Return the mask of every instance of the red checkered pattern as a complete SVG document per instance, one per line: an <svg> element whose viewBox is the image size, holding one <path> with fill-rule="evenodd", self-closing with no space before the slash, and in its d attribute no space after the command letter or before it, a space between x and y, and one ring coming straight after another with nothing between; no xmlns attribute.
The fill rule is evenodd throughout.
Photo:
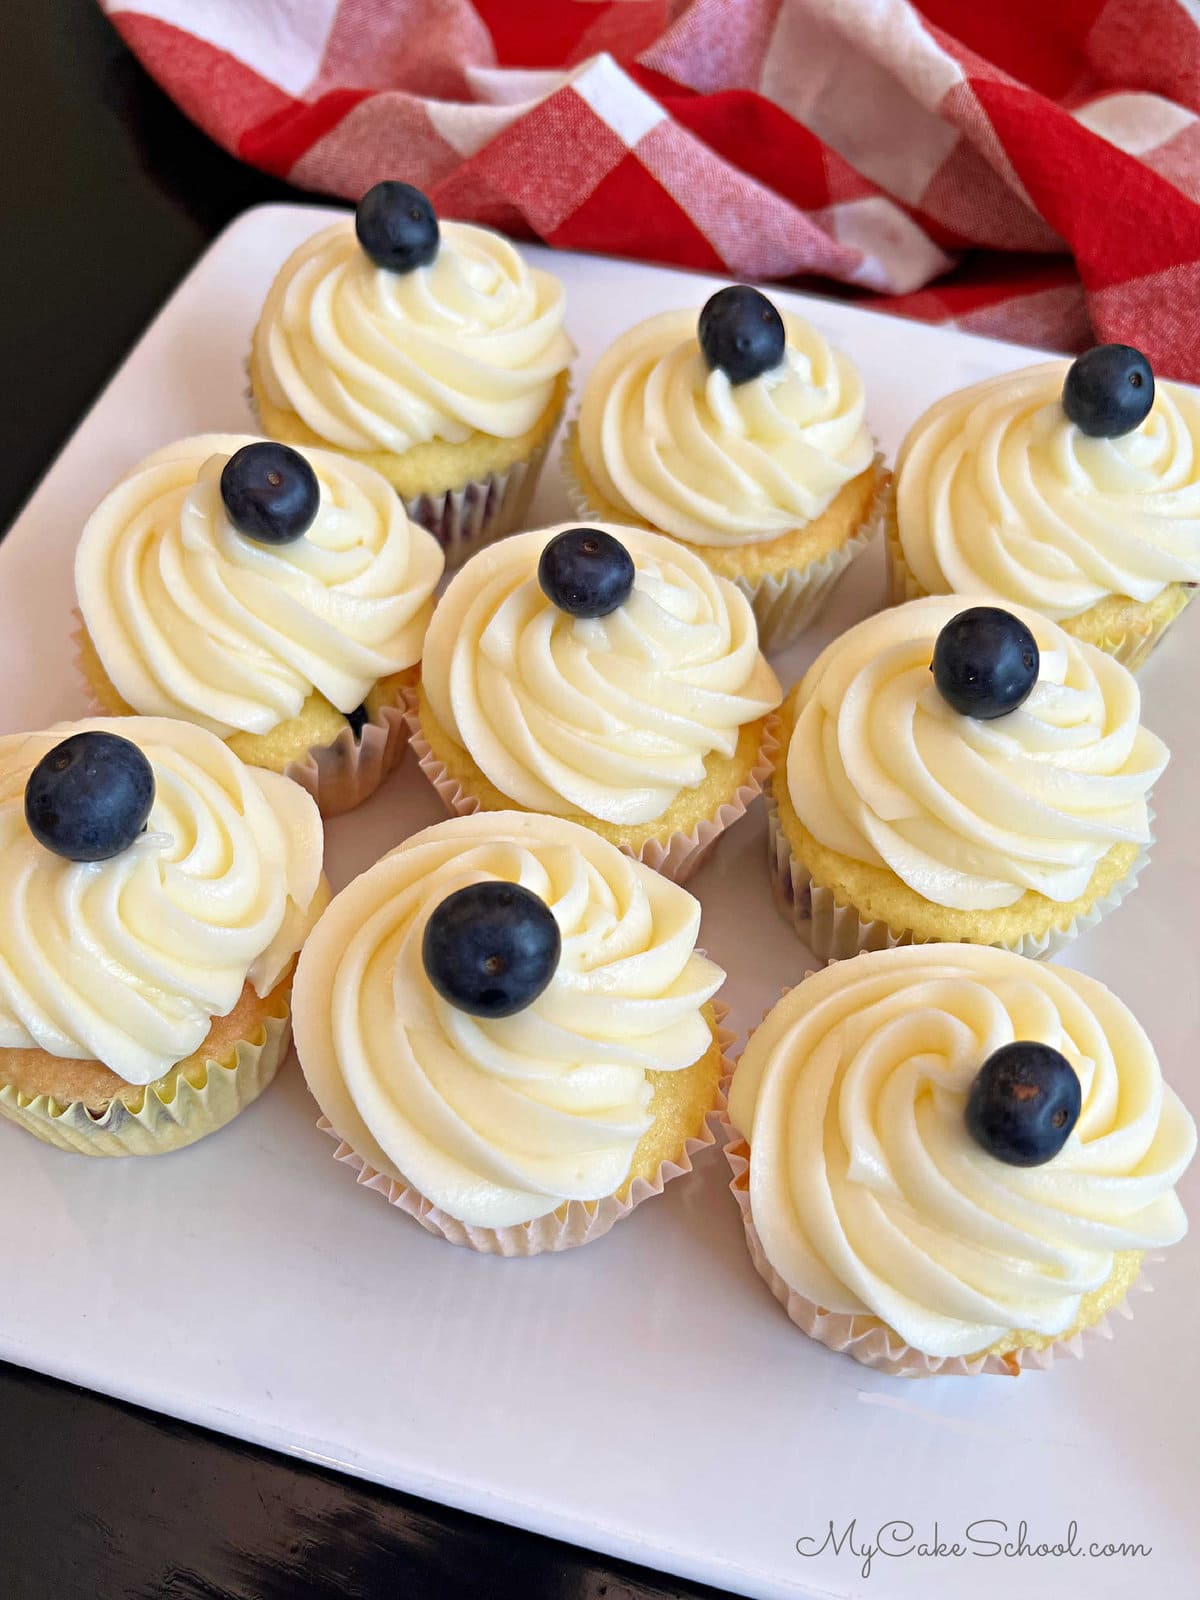
<svg viewBox="0 0 1200 1600"><path fill-rule="evenodd" d="M439 210L565 247L634 256L759 280L818 276L887 297L888 310L1061 349L1109 339L1138 343L1163 373L1200 382L1200 21L1190 0L545 0L100 0L116 27L158 81L211 136L240 157L306 188L354 199L379 178L402 176L427 190Z"/></svg>

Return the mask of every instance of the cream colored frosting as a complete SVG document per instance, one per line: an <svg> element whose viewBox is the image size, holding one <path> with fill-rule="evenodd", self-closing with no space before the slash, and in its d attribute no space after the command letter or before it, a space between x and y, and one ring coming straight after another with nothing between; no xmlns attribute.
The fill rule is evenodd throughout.
<svg viewBox="0 0 1200 1600"><path fill-rule="evenodd" d="M664 312L626 331L596 364L583 393L578 440L587 472L607 503L671 535L701 546L730 546L765 540L817 519L847 483L870 467L875 452L864 422L864 386L856 368L808 322L783 311L787 340L784 360L776 369L736 386L722 371L709 369L697 341L696 311Z"/></svg>
<svg viewBox="0 0 1200 1600"><path fill-rule="evenodd" d="M581 813L613 823L636 824L659 818L680 792L704 780L706 756L734 754L741 726L764 715L780 702L779 683L759 651L754 617L744 596L684 546L630 527L608 528L629 550L637 573L629 600L605 618L575 619L556 608L539 587L537 569L541 550L562 526L511 537L482 551L456 574L441 600L427 638L422 681L438 723L462 746L501 793L531 810L557 814Z"/></svg>
<svg viewBox="0 0 1200 1600"><path fill-rule="evenodd" d="M574 358L575 348L563 329L565 295L558 278L527 266L514 246L496 233L464 223L440 222L440 250L431 264L398 274L375 265L359 246L349 217L314 236L292 254L272 284L255 337L256 372L269 404L295 413L318 437L344 450L401 452L435 439L459 444L475 433L514 439L531 429L550 404L556 381Z"/></svg>
<svg viewBox="0 0 1200 1600"><path fill-rule="evenodd" d="M791 991L753 1035L735 1073L729 1105L731 1119L750 1144L750 1210L769 1262L795 1292L836 1313L872 1313L918 1350L937 1357L976 1353L1015 1329L1053 1337L1074 1325L1082 1296L1106 1283L1117 1251L1151 1249L1178 1241L1187 1226L1174 1186L1195 1152L1196 1128L1178 1097L1164 1085L1153 1047L1127 1008L1095 979L984 945L900 947L834 964ZM1012 1040L1038 1040L1062 1052L1081 1079L1082 1113L1063 1150L1045 1165L1023 1169L998 1161L972 1139L963 1120L970 1086L987 1056Z"/></svg>
<svg viewBox="0 0 1200 1600"><path fill-rule="evenodd" d="M303 451L318 477L321 499L315 520L301 539L273 546L241 535L226 514L219 487L222 469L233 452L254 441L250 436L210 434L185 439L154 453L131 470L105 497L86 524L76 554L75 581L81 613L106 672L123 699L139 713L189 719L224 737L239 730L260 734L297 715L314 688L343 713L357 708L377 681L418 662L445 558L437 539L409 520L392 488L378 473L331 451Z"/></svg>
<svg viewBox="0 0 1200 1600"><path fill-rule="evenodd" d="M1157 381L1153 409L1137 430L1116 439L1088 438L1067 418L1060 401L1067 363L1057 360L993 378L948 395L920 417L903 445L897 464L897 521L904 559L924 591L986 596L1031 607L1059 620L1075 616L1111 594L1150 602L1171 582L1200 582L1200 394L1173 384Z"/></svg>
<svg viewBox="0 0 1200 1600"><path fill-rule="evenodd" d="M1169 758L1163 742L1140 726L1140 696L1136 681L1120 663L1041 617L1012 606L1033 633L1041 652L1038 682L1021 708L992 721L971 719L952 710L934 685L930 667L938 632L973 600L932 596L869 617L828 646L803 680L787 762L787 786L799 820L818 842L856 861L887 868L930 902L969 911L1007 906L1032 889L1062 904L1082 896L1100 859L1117 843L1151 841L1147 795Z"/></svg>
<svg viewBox="0 0 1200 1600"><path fill-rule="evenodd" d="M451 819L412 837L336 895L305 946L295 982L294 1019L298 1051L313 1095L340 1136L375 1169L409 1185L462 1222L496 1228L533 1220L569 1200L597 1200L617 1191L626 1179L636 1146L651 1122L648 1071L682 1070L705 1054L713 1036L701 1009L723 982L722 970L694 951L701 909L692 896L578 825L554 818L498 811ZM525 1011L498 1021L469 1016L438 995L425 975L421 945L428 917L448 895L472 883L497 879L520 884L545 900L559 925L563 949L554 978Z"/></svg>
<svg viewBox="0 0 1200 1600"><path fill-rule="evenodd" d="M301 787L278 774L244 766L220 740L194 725L157 718L119 718L60 724L49 731L0 737L0 1048L39 1048L55 1056L100 1061L131 1084L149 1084L202 1045L213 1020L234 1008L248 980L262 998L278 984L326 898L322 876L323 831L315 803ZM54 854L35 840L24 818L24 788L31 768L63 739L90 728L109 731L136 742L153 768L156 791L146 830L129 849L99 863L74 863Z"/></svg>

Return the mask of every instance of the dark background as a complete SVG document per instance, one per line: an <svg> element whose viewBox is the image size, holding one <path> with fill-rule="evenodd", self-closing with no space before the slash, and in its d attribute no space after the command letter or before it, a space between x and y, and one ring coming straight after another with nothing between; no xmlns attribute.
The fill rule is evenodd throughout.
<svg viewBox="0 0 1200 1600"><path fill-rule="evenodd" d="M298 1464L0 1364L0 1600L403 1600L484 1595L502 1600L653 1600L716 1594ZM130 56L91 0L0 0L0 522L6 527L81 415L178 279L227 221L253 203L297 197L293 190L238 165L184 119ZM36 1216L23 1219L26 1236L36 1238Z"/></svg>

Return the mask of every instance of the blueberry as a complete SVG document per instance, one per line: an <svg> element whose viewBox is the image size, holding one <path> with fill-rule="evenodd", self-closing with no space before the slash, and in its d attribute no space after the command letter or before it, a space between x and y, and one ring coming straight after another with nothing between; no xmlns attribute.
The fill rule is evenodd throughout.
<svg viewBox="0 0 1200 1600"><path fill-rule="evenodd" d="M25 786L25 818L38 843L61 857L78 862L100 861L116 855L131 845L145 827L155 796L155 781L150 763L136 744L111 732L92 730L74 734L51 749L33 769Z"/></svg>
<svg viewBox="0 0 1200 1600"><path fill-rule="evenodd" d="M1080 1081L1070 1064L1056 1049L1038 1042L1014 1041L1000 1048L987 1058L972 1084L966 1108L967 1131L986 1152L1008 1165L1028 1167L1045 1164L1059 1153L1077 1123L1081 1108Z"/></svg>
<svg viewBox="0 0 1200 1600"><path fill-rule="evenodd" d="M1019 618L1000 608L979 605L959 613L942 628L936 640L931 667L938 690L950 706L961 714L982 720L992 720L1013 711L1026 700L1038 679L1039 649L1031 631Z"/></svg>
<svg viewBox="0 0 1200 1600"><path fill-rule="evenodd" d="M361 742L362 732L369 719L366 702L349 712L344 714L356 743Z"/></svg>
<svg viewBox="0 0 1200 1600"><path fill-rule="evenodd" d="M1092 348L1076 359L1068 369L1062 393L1062 404L1069 419L1085 434L1092 437L1115 438L1133 431L1146 419L1153 405L1155 386L1153 372L1147 358L1135 348L1122 344L1107 344Z"/></svg>
<svg viewBox="0 0 1200 1600"><path fill-rule="evenodd" d="M756 289L742 284L720 290L710 298L701 311L698 326L699 343L709 368L722 370L733 385L745 383L778 366L783 359L786 341L784 324L776 307Z"/></svg>
<svg viewBox="0 0 1200 1600"><path fill-rule="evenodd" d="M262 544L277 545L292 543L303 536L316 517L320 499L319 483L311 465L302 455L284 444L263 440L243 446L228 459L221 473L220 491L228 518L240 533Z"/></svg>
<svg viewBox="0 0 1200 1600"><path fill-rule="evenodd" d="M599 529L581 527L566 530L548 542L543 549L538 566L538 581L543 591L555 606L569 615L582 618L597 618L613 612L626 601L634 586L635 572L633 560L625 546L614 536Z"/></svg>
<svg viewBox="0 0 1200 1600"><path fill-rule="evenodd" d="M362 197L356 209L355 228L360 246L376 265L397 273L405 273L432 262L438 253L440 234L436 215L428 198L418 189L406 183L388 180L377 183Z"/></svg>
<svg viewBox="0 0 1200 1600"><path fill-rule="evenodd" d="M434 989L454 1006L472 1015L492 1019L508 1017L528 1007L549 984L558 966L562 940L553 914L538 896L518 885L504 881L484 881L453 892L435 908L426 925L422 951L425 970Z"/></svg>

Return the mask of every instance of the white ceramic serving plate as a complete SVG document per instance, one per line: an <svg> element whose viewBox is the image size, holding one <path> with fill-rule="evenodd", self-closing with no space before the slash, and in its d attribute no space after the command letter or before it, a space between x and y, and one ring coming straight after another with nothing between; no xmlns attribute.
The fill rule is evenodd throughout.
<svg viewBox="0 0 1200 1600"><path fill-rule="evenodd" d="M1159 1294L1139 1297L1115 1344L1092 1342L1086 1359L1018 1379L891 1381L815 1345L793 1328L751 1267L718 1150L594 1247L522 1262L478 1257L431 1237L336 1165L293 1057L270 1092L223 1133L167 1160L112 1162L66 1156L0 1123L0 1208L9 1228L0 1291L0 1356L158 1410L484 1515L748 1594L916 1597L1182 1596L1194 1594L1199 1463L1195 1347L1200 1301L1197 1247L1187 1241L1150 1273ZM266 207L239 218L190 274L84 420L0 548L0 726L11 731L82 713L71 648L72 552L85 515L114 478L152 448L195 431L250 429L243 364L257 308L283 256L331 215L317 208ZM1151 1030L1168 1076L1200 1112L1200 1000L1194 932L1200 887L1194 661L1200 637L1200 605L1184 618L1141 677L1148 720L1175 752L1156 794L1159 836L1155 857L1130 903L1072 948L1070 959L1114 986ZM1028 350L781 293L850 353L866 374L871 422L890 453L917 412L943 392L1031 359ZM806 968L806 954L771 906L760 806L732 831L694 885L704 904L703 943L730 972L726 994L741 1032ZM717 280L602 259L529 250L567 282L570 328L580 348L575 394L596 355L631 321L664 308L700 305ZM866 1578L848 1549L801 1558L795 1542L855 1518L857 1544L890 1520L913 1522L917 1539L953 1543L975 1518L1027 1524L1026 1543L1107 1542L1152 1546L1150 1556L877 1556ZM328 864L335 888L442 811L411 757L367 808L330 826ZM882 555L876 547L852 569L813 634L776 663L789 685L823 643L882 602ZM538 492L535 521L554 523L570 513L553 465ZM1184 1199L1200 1214L1200 1166L1187 1176Z"/></svg>

